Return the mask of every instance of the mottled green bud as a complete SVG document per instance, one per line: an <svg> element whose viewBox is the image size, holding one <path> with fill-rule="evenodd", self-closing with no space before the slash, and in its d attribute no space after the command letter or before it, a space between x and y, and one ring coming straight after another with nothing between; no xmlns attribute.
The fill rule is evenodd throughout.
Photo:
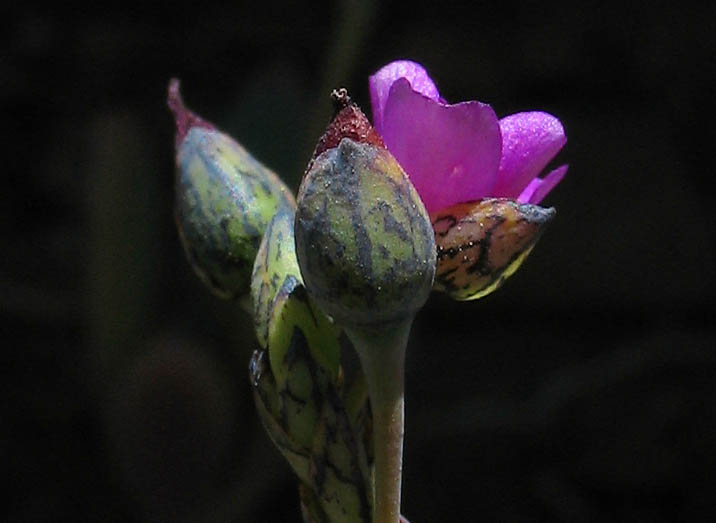
<svg viewBox="0 0 716 523"><path fill-rule="evenodd" d="M327 522L368 523L371 511L371 476L364 436L366 420L351 417L344 407L341 380L338 368L339 349L334 329L320 311L312 308L303 287L290 275L277 293L269 322L268 351L257 351L252 359L250 373L257 409L267 432L292 467L303 484L313 492L311 498L321 509L314 512L325 516Z"/></svg>
<svg viewBox="0 0 716 523"><path fill-rule="evenodd" d="M293 363L295 363L296 337L301 335L301 340L306 346L307 354L321 372L333 383L337 383L339 371L340 346L338 340L339 332L326 316L309 301L305 288L292 278L288 278L279 290L273 304L268 327L268 347L271 366L279 388L283 387L287 381L295 378Z"/></svg>
<svg viewBox="0 0 716 523"><path fill-rule="evenodd" d="M317 522L368 522L371 511L370 499L371 489L369 454L366 444L370 418L365 394L361 395L362 382L354 382L349 392L343 391L343 380L339 365L340 347L338 340L339 331L309 299L301 279L295 255L293 213L285 210L278 212L269 224L256 257L252 279L252 298L258 338L264 350L256 352L252 360L250 373L258 412L269 435L288 461L301 481L304 510Z"/></svg>
<svg viewBox="0 0 716 523"><path fill-rule="evenodd" d="M237 142L185 108L179 95L178 82L173 79L169 91L169 105L175 115L177 126L177 138L176 220L182 243L188 258L197 275L219 296L225 298L239 297L247 293L254 261L263 233L274 214L282 207L294 208L295 204L289 191L279 177L255 159Z"/></svg>
<svg viewBox="0 0 716 523"><path fill-rule="evenodd" d="M297 256L305 284L311 296L327 314L333 316L338 323L349 326L367 326L405 319L415 313L427 300L433 281L436 251L431 223L419 196L400 166L387 149L368 143L360 143L344 137L337 146L326 150L315 158L301 185L295 226Z"/></svg>
<svg viewBox="0 0 716 523"><path fill-rule="evenodd" d="M312 358L333 381L337 381L340 347L338 342L339 330L329 321L327 317L310 302L304 288L295 254L294 229L294 213L288 210L282 210L277 213L269 224L256 257L252 278L251 293L257 337L261 346L268 349L273 372L279 385L283 385L290 373L287 357L295 332L299 330L307 343Z"/></svg>
<svg viewBox="0 0 716 523"><path fill-rule="evenodd" d="M254 398L258 414L265 429L274 444L278 448L301 481L306 482L312 485L310 450L298 443L290 433L287 426L282 417L280 399L274 378L270 370L266 356L266 351L258 350L253 353L249 367L249 376L254 392Z"/></svg>
<svg viewBox="0 0 716 523"><path fill-rule="evenodd" d="M299 483L299 494L302 517L304 523L329 523L328 519L320 505L320 503L313 490L303 483Z"/></svg>
<svg viewBox="0 0 716 523"><path fill-rule="evenodd" d="M554 208L543 208L536 205L520 203L512 200L491 198L475 202L458 204L433 215L432 219L438 251L434 289L443 291L456 300L470 300L480 298L494 291L510 276L515 272L526 258L555 213Z"/></svg>
<svg viewBox="0 0 716 523"><path fill-rule="evenodd" d="M252 310L257 337L261 347L267 348L269 321L273 308L274 300L277 294L287 279L292 279L294 286L303 283L295 253L294 228L294 209L286 208L278 211L269 224L265 232L254 262L251 285Z"/></svg>
<svg viewBox="0 0 716 523"><path fill-rule="evenodd" d="M372 482L365 454L360 447L361 443L349 421L345 411L337 400L329 398L324 402L320 419L313 442L312 455L312 472L319 501L328 521L338 523L367 523L371 521L372 505Z"/></svg>

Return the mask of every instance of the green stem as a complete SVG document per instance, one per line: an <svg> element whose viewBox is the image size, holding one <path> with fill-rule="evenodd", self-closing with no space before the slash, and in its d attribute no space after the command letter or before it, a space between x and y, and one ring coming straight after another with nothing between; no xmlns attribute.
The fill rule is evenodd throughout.
<svg viewBox="0 0 716 523"><path fill-rule="evenodd" d="M374 512L373 523L399 523L400 510L404 424L404 365L405 351L413 317L405 320L376 328L346 328L346 333L351 340L359 356L367 382L373 418L373 436L375 461L374 484Z"/></svg>

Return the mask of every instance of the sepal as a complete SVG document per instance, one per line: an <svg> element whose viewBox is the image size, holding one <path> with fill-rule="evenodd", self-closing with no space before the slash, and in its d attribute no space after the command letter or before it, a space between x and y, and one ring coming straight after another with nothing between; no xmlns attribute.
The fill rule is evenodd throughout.
<svg viewBox="0 0 716 523"><path fill-rule="evenodd" d="M504 281L516 271L529 254L547 225L555 215L555 210L505 199L491 198L454 205L431 216L437 247L437 263L434 289L445 292L455 300L471 300L483 297L497 289Z"/></svg>

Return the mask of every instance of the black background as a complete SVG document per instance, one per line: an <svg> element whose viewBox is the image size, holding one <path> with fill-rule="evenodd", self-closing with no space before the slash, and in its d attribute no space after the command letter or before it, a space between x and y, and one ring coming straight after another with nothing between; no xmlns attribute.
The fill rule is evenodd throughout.
<svg viewBox="0 0 716 523"><path fill-rule="evenodd" d="M255 342L250 321L235 305L214 299L200 284L185 261L172 220L173 125L164 101L169 77L180 76L187 104L239 140L295 188L315 142L330 115L330 88L345 85L368 111L367 76L392 59L411 58L425 64L447 101L477 99L491 103L499 115L538 108L560 117L570 140L555 163L569 162L569 174L543 203L558 208L558 215L523 268L495 294L478 302L456 303L435 294L416 320L407 359L407 423L403 511L413 523L465 521L712 521L716 483L716 350L713 205L714 141L712 102L714 89L716 13L713 3L504 2L466 6L346 2L195 4L189 7L62 5L50 11L25 2L3 9L0 96L3 117L0 288L3 402L0 448L9 503L2 507L8 521L300 521L291 472L269 442L255 415L246 370Z"/></svg>

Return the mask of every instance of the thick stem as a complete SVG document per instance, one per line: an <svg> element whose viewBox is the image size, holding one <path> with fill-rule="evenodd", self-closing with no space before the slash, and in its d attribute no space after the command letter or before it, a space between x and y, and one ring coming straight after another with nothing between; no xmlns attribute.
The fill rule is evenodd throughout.
<svg viewBox="0 0 716 523"><path fill-rule="evenodd" d="M375 462L375 473L374 512L373 523L398 523L400 519L400 510L404 424L404 361L407 342L413 317L406 320L377 328L346 328L346 333L351 340L359 356L367 382L373 418L373 435Z"/></svg>

